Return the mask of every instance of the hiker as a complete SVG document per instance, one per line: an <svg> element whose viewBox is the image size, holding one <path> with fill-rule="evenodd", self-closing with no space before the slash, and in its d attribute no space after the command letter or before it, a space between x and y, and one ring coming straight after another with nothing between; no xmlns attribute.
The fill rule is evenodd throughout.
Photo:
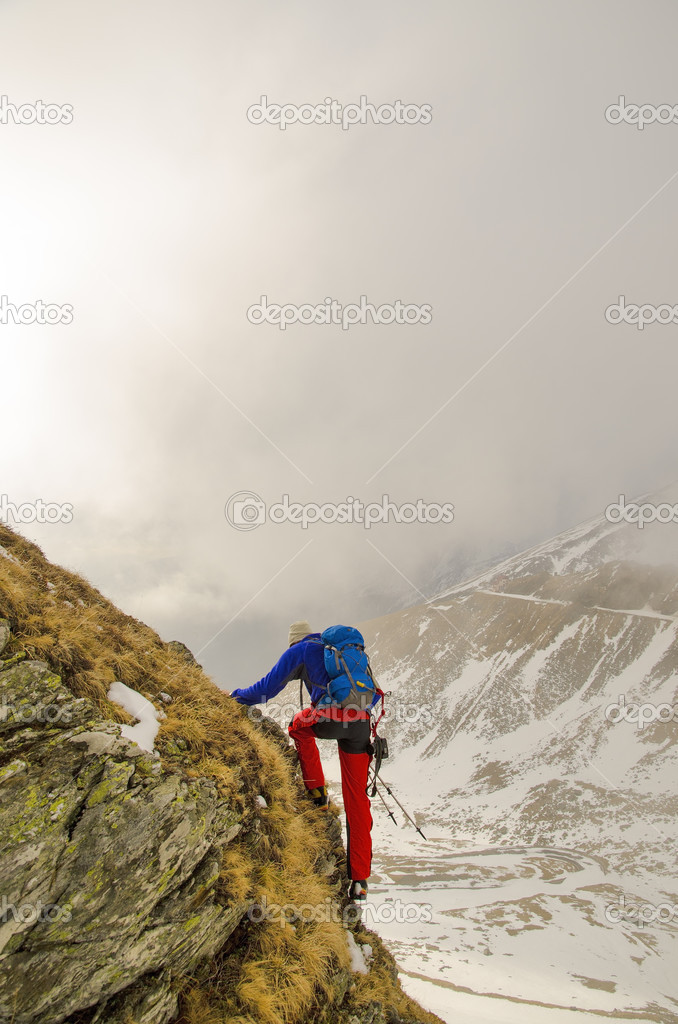
<svg viewBox="0 0 678 1024"><path fill-rule="evenodd" d="M348 873L351 880L349 898L363 901L367 893L367 881L371 872L371 837L372 819L367 787L368 773L373 751L370 741L370 712L355 705L341 708L329 698L330 677L325 666L324 656L325 646L319 633L314 633L307 621L297 621L289 627L288 648L268 674L252 686L233 690L230 695L245 706L264 703L281 692L291 680L301 680L310 694L311 706L296 712L287 730L296 747L305 787L319 808L327 808L328 800L326 784L315 738L338 740L343 799L346 816Z"/></svg>

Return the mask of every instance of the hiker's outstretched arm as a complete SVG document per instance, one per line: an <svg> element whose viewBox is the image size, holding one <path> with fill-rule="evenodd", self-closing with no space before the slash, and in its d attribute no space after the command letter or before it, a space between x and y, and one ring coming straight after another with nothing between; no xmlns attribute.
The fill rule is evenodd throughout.
<svg viewBox="0 0 678 1024"><path fill-rule="evenodd" d="M301 657L300 646L295 644L286 651L268 674L254 684L246 688L239 688L232 691L231 695L240 703L247 705L253 705L263 703L280 693L289 681L299 677L299 673L303 665L303 658Z"/></svg>

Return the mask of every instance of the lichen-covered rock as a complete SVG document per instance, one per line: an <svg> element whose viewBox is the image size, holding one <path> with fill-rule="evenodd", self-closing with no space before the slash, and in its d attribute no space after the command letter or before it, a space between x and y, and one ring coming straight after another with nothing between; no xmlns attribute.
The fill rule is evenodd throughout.
<svg viewBox="0 0 678 1024"><path fill-rule="evenodd" d="M100 1004L89 1024L129 1024L130 1020L141 1021L145 1024L163 1024L176 1016L178 1008L177 996L170 986L171 976L169 971L161 971L143 978L125 990L122 994Z"/></svg>
<svg viewBox="0 0 678 1024"><path fill-rule="evenodd" d="M167 643L167 647L179 654L188 665L195 666L199 668L201 667L188 647L181 641L174 640Z"/></svg>
<svg viewBox="0 0 678 1024"><path fill-rule="evenodd" d="M121 736L118 724L98 718L91 701L75 698L43 662L27 661L0 668L0 1022L56 1024L81 1009L99 1004L95 1020L110 1024L131 1017L139 1024L163 1024L175 1015L176 997L169 986L174 972L184 972L222 946L246 912L247 905L221 906L212 893L220 870L222 848L241 830L240 820L218 797L214 782L204 779L187 782L179 775L164 772L157 758Z"/></svg>
<svg viewBox="0 0 678 1024"><path fill-rule="evenodd" d="M8 621L4 619L0 619L0 653L1 655L9 639L10 633L10 627Z"/></svg>

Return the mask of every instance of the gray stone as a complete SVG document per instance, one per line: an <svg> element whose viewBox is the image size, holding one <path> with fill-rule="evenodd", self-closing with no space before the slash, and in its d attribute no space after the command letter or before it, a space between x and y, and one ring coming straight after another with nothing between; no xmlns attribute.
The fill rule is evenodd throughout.
<svg viewBox="0 0 678 1024"><path fill-rule="evenodd" d="M122 738L116 723L100 720L91 701L75 699L43 662L24 662L0 672L3 715L0 721L4 758L0 768L0 1019L20 1024L56 1024L81 1009L100 1004L100 1021L117 1021L130 1014L141 1024L164 1024L176 1012L176 998L169 989L172 974L188 970L221 947L247 911L247 904L219 905L214 894L223 848L242 828L237 815L219 799L212 780L185 781L179 774L161 772L155 758ZM108 1017L102 1007L118 998Z"/></svg>
<svg viewBox="0 0 678 1024"><path fill-rule="evenodd" d="M10 637L10 629L8 620L0 619L0 653L1 655Z"/></svg>
<svg viewBox="0 0 678 1024"><path fill-rule="evenodd" d="M162 971L156 974L145 976L117 997L100 1004L90 1024L128 1024L131 1019L137 1024L164 1024L176 1016L178 1008L176 995L170 988L171 976L169 971Z"/></svg>
<svg viewBox="0 0 678 1024"><path fill-rule="evenodd" d="M187 664L196 667L201 668L191 651L183 642L174 640L167 643L167 647L179 654Z"/></svg>

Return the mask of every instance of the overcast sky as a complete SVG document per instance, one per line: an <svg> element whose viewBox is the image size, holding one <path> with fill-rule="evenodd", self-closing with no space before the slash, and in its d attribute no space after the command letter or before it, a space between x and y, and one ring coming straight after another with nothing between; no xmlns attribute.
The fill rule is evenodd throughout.
<svg viewBox="0 0 678 1024"><path fill-rule="evenodd" d="M615 302L677 305L678 123L610 124L604 112L623 95L629 104L678 104L676 3L519 0L345 3L124 0L105 5L85 0L0 0L0 92L5 98L0 129L0 293L16 306L41 301L73 308L72 324L0 324L1 491L12 502L72 503L71 523L19 526L53 559L81 573L124 609L191 647L221 686L247 685L264 673L284 648L288 622L306 616L316 625L360 621L419 598L448 561L526 547L598 513L617 498L655 489L677 478L676 413L678 325L608 324L604 311ZM229 524L223 508L241 490L265 504L364 501L453 503L454 521L435 524L264 524L246 532ZM263 297L277 304L368 303L431 306L430 323L331 325L250 323L246 311ZM252 124L246 112L265 95L269 104L413 104L432 111L417 124ZM7 108L39 101L73 109L60 123L15 123Z"/></svg>

